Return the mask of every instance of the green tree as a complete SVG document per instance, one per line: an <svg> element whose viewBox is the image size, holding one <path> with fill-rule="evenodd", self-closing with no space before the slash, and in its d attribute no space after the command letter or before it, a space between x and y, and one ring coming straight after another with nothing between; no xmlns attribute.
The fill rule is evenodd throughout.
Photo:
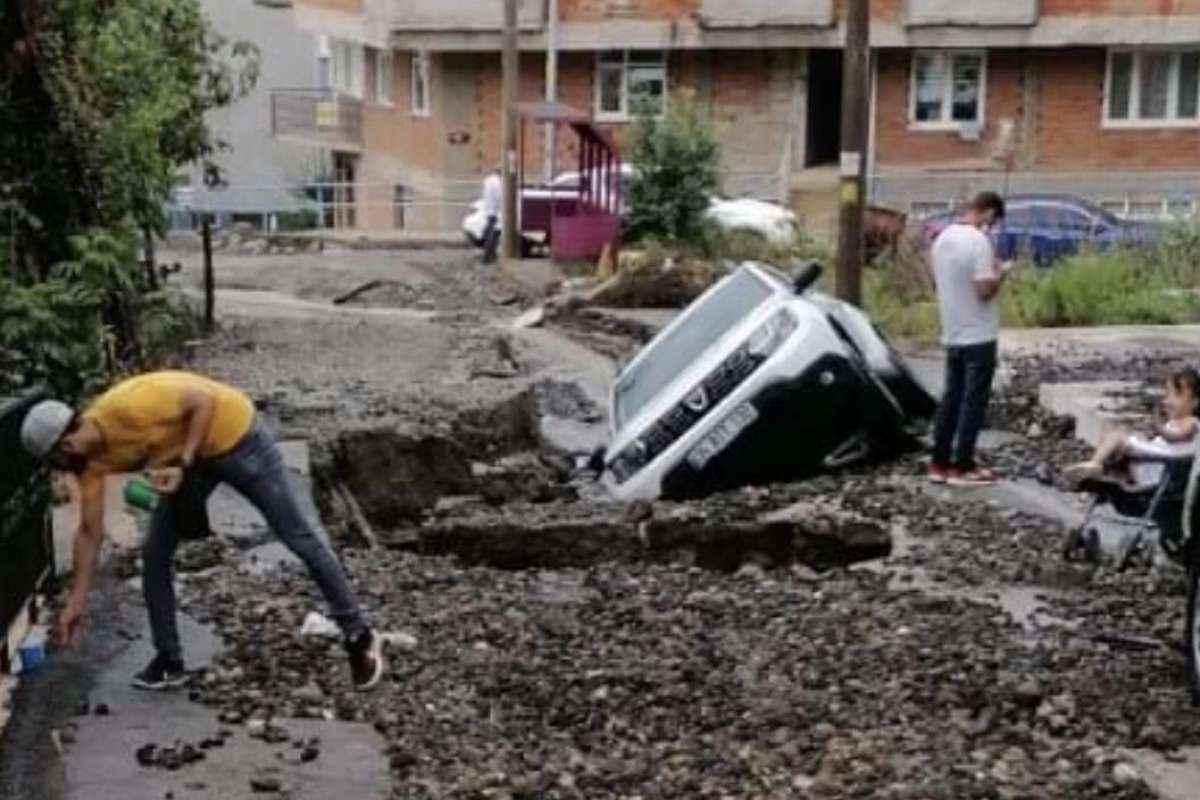
<svg viewBox="0 0 1200 800"><path fill-rule="evenodd" d="M705 237L704 218L712 196L717 189L720 148L713 131L692 103L681 101L673 104L669 113L661 118L648 113L640 114L634 133L632 151L633 177L628 188L628 236L634 240L652 238L674 243L695 242Z"/></svg>
<svg viewBox="0 0 1200 800"><path fill-rule="evenodd" d="M204 118L208 111L228 104L249 90L257 76L257 53L251 45L227 42L213 33L196 0L8 0L0 17L0 295L4 300L0 339L0 391L35 380L48 380L64 391L80 391L95 376L144 361L155 349L148 334L179 328L167 318L178 313L179 302L149 285L136 256L141 232L161 232L175 174L185 163L206 162L222 145L211 136Z"/></svg>

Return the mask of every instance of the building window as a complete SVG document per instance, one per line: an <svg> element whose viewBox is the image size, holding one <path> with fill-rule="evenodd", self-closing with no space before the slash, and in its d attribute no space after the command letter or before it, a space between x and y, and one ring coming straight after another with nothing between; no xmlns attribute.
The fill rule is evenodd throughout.
<svg viewBox="0 0 1200 800"><path fill-rule="evenodd" d="M359 98L363 95L365 63L363 47L355 43L333 40L330 49L332 73L332 85L338 92Z"/></svg>
<svg viewBox="0 0 1200 800"><path fill-rule="evenodd" d="M986 70L986 55L983 51L934 50L920 50L913 53L910 98L910 122L914 128L947 130L974 126L982 127L985 116Z"/></svg>
<svg viewBox="0 0 1200 800"><path fill-rule="evenodd" d="M412 111L415 115L427 117L430 113L430 95L431 91L430 66L430 60L428 54L424 52L417 52L412 54L411 74L412 88L411 86Z"/></svg>
<svg viewBox="0 0 1200 800"><path fill-rule="evenodd" d="M371 49L367 50L367 70L371 88L371 101L389 107L392 103L393 60L391 51L385 51Z"/></svg>
<svg viewBox="0 0 1200 800"><path fill-rule="evenodd" d="M595 112L598 119L613 121L627 120L646 111L660 116L666 111L667 67L665 51L609 51L598 54L595 87Z"/></svg>
<svg viewBox="0 0 1200 800"><path fill-rule="evenodd" d="M1155 127L1200 125L1200 50L1115 50L1109 52L1105 98L1105 123L1111 127L1138 126Z"/></svg>

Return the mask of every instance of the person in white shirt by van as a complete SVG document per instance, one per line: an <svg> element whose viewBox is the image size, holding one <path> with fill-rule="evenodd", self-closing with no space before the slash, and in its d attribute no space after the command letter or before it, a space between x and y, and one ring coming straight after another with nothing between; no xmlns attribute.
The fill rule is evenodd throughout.
<svg viewBox="0 0 1200 800"><path fill-rule="evenodd" d="M956 485L988 485L996 480L992 471L976 464L976 444L985 419L997 358L999 319L997 299L1007 273L1007 265L999 265L989 231L1005 217L1005 202L994 192L982 192L962 211L955 223L946 228L934 241L931 252L931 264L936 287L941 327L941 341L946 351L945 389L935 421L934 450L928 473L931 481Z"/></svg>
<svg viewBox="0 0 1200 800"><path fill-rule="evenodd" d="M500 217L502 208L503 182L501 175L501 170L498 165L484 179L482 190L482 209L487 221L482 237L483 247L483 264L490 264L495 263L501 236Z"/></svg>

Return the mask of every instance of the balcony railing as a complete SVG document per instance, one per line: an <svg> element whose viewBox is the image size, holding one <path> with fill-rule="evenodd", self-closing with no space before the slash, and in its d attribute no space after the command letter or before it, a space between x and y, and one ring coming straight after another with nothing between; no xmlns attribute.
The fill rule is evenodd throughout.
<svg viewBox="0 0 1200 800"><path fill-rule="evenodd" d="M1038 0L1006 0L999 2L992 0L905 0L905 23L910 26L941 26L950 25L984 27L1031 26L1038 22Z"/></svg>
<svg viewBox="0 0 1200 800"><path fill-rule="evenodd" d="M808 27L828 27L833 25L835 20L834 1L828 0L702 0L699 17L702 26L710 28Z"/></svg>
<svg viewBox="0 0 1200 800"><path fill-rule="evenodd" d="M285 89L271 91L271 135L276 138L298 140L339 150L360 151L363 144L362 101L331 90L309 89Z"/></svg>
<svg viewBox="0 0 1200 800"><path fill-rule="evenodd" d="M405 32L438 31L499 32L503 25L503 2L482 3L478 0L394 0L391 23L394 30ZM519 0L518 11L518 24L521 29L532 31L541 30L546 20L546 0Z"/></svg>

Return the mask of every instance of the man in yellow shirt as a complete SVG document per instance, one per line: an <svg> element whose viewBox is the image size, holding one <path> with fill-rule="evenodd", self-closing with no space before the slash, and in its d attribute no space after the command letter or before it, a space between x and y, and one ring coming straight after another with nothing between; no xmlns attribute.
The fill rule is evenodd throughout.
<svg viewBox="0 0 1200 800"><path fill-rule="evenodd" d="M20 431L25 449L54 468L71 472L79 477L82 500L81 524L75 540L73 581L66 604L56 623L59 640L72 643L79 633L103 533L105 476L145 470L162 497L152 516L143 554L143 590L157 654L150 664L132 680L135 687L164 690L187 682L177 628L172 563L182 528L193 527L205 501L219 483L229 484L254 505L284 544L302 560L324 594L343 633L356 688L371 689L383 675L382 639L367 625L358 602L334 553L302 512L278 448L258 419L251 398L234 388L196 374L181 372L153 372L122 381L97 398L80 414L58 401L45 401L30 409Z"/></svg>

